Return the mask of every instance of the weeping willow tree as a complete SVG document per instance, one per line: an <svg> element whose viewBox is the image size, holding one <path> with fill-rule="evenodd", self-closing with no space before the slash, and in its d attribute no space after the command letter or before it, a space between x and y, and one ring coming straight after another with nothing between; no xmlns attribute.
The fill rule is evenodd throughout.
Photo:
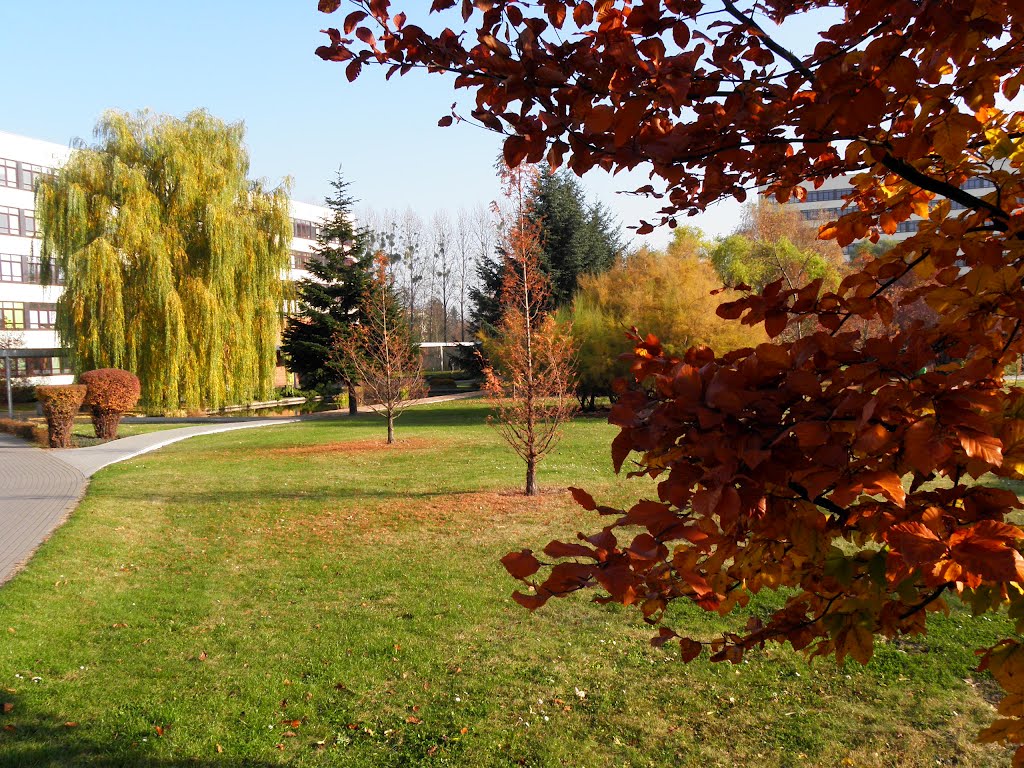
<svg viewBox="0 0 1024 768"><path fill-rule="evenodd" d="M281 272L286 266L291 232L286 188L269 189L247 178L249 163L242 124L227 124L200 110L180 119L148 113L106 112L96 128L97 144L75 151L64 167L38 187L36 205L43 236L41 253L45 278L57 266L65 274L65 288L58 302L57 329L77 371L110 367L131 370L141 379L143 405L156 409L191 409L264 399L271 394L282 303Z"/></svg>

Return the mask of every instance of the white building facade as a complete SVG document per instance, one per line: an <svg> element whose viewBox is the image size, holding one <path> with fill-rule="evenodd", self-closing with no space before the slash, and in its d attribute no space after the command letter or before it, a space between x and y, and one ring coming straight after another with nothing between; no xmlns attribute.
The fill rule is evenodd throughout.
<svg viewBox="0 0 1024 768"><path fill-rule="evenodd" d="M842 209L845 203L844 197L852 192L852 174L826 180L821 187L816 189L810 184L803 185L807 191L806 200L800 201L793 197L788 204L797 206L805 220L819 222L833 221L855 208ZM916 233L922 218L913 214L911 218L899 224L894 235L881 234L881 240L903 241ZM966 190L982 190L973 194L986 194L995 187L989 180L981 178L971 178L961 187ZM952 200L951 211L963 210L965 205ZM849 255L856 246L856 243L843 249Z"/></svg>
<svg viewBox="0 0 1024 768"><path fill-rule="evenodd" d="M38 178L52 173L65 162L74 150L60 145L0 131L0 346L16 348L19 357L11 359L11 372L14 377L32 384L64 384L73 381L72 372L59 352L62 345L55 329L57 300L62 290L61 275L55 275L54 285L43 286L40 279L40 239L35 217L34 189ZM322 206L290 201L293 237L290 247L290 264L281 277L286 281L294 281L310 276L307 268L322 222L331 212ZM278 373L279 384L287 383L285 373L281 368Z"/></svg>

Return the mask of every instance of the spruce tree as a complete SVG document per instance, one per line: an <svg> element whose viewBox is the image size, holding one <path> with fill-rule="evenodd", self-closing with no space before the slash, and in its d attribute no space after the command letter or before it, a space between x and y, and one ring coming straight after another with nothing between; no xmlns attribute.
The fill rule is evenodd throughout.
<svg viewBox="0 0 1024 768"><path fill-rule="evenodd" d="M288 359L290 370L299 373L305 386L324 389L341 383L348 389L349 411L354 414L357 408L355 386L359 383L352 367L332 354L338 335L345 336L362 318L362 302L371 280L372 255L366 231L355 227L352 216L354 201L348 194L348 184L340 172L331 183L334 192L326 198L325 204L331 211L330 217L323 222L313 255L306 267L313 277L301 279L296 286L298 313L290 317L282 336L282 350Z"/></svg>
<svg viewBox="0 0 1024 768"><path fill-rule="evenodd" d="M587 204L582 186L576 176L564 170L553 171L545 163L540 169L536 184L531 194L533 208L532 219L540 224L543 250L541 264L551 284L550 306L557 307L568 305L576 292L580 279L583 275L603 273L612 267L622 251L622 244L610 212L599 203Z"/></svg>

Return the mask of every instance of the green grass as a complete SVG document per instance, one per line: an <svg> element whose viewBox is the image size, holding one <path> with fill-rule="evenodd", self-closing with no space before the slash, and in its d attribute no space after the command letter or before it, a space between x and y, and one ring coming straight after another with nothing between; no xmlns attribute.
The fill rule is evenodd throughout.
<svg viewBox="0 0 1024 768"><path fill-rule="evenodd" d="M975 671L973 649L993 642L1010 630L1001 618L970 619L961 609L932 621L928 638L880 645L870 666L806 663L800 655L776 646L735 667L700 660L689 665L647 643L653 631L622 607L593 605L585 595L555 602L531 616L508 599L514 585L497 561L505 552L601 525L556 490L578 483L605 500L625 500L653 490L647 482L618 480L610 472L607 446L615 430L595 418L570 424L560 449L541 466L540 482L551 491L534 501L506 492L522 483L522 468L484 421L483 405L463 402L410 411L398 423L399 446L384 448L382 420L372 415L197 437L97 473L80 508L0 595L0 694L14 709L0 718L0 766L631 766L913 766L1006 764L1007 750L973 745L974 733L992 717L993 682ZM744 623L680 606L672 620L699 636ZM749 609L762 612L775 603L761 599Z"/></svg>

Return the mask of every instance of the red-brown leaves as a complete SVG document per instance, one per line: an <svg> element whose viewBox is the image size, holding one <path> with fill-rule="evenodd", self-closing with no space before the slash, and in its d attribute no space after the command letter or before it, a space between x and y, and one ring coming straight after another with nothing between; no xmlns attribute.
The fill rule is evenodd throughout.
<svg viewBox="0 0 1024 768"><path fill-rule="evenodd" d="M533 555L531 551L525 549L519 553L509 553L501 559L501 562L512 577L518 579L525 579L536 573L540 568L540 563Z"/></svg>
<svg viewBox="0 0 1024 768"><path fill-rule="evenodd" d="M674 599L726 614L760 588L791 590L784 606L758 625L708 641L712 660L738 662L746 649L784 640L799 649L867 662L875 636L925 632L925 611L939 606L945 589L971 594L978 612L1010 604L1011 615L1024 617L1020 528L1006 521L1022 504L1011 492L972 485L971 477L1024 477L1024 392L1003 386L1003 370L1024 352L1024 188L1019 141L1024 115L994 100L998 91L1011 98L1024 83L1020 4L948 0L937 14L931 4L849 0L845 21L826 30L808 55L782 62L766 30L735 14L707 19L701 2L598 3L579 1L461 5L476 34L435 33L389 20L385 1L356 4L377 22L373 36L348 41L335 31L317 55L346 63L351 78L367 63L451 73L475 95L474 119L506 134L504 150L509 166L549 156L581 174L596 165L611 171L641 167L653 177L648 193L663 194L663 222L760 185L779 199L805 199L825 182L851 172L845 208L818 232L842 246L917 227L890 250L860 256L835 290L808 279L777 281L717 308L720 317L763 325L774 343L718 357L706 347L668 356L655 339L634 335L630 383L619 384L610 422L621 428L610 449L616 471L633 458L634 473L657 482L657 497L620 512L573 491L583 508L615 519L598 533L544 550L557 562L549 569L522 552L509 561L521 579L547 578L514 598L529 609L578 588L600 587L603 599L638 606L645 620L657 622ZM985 657L1019 713L1020 644L1010 640ZM1011 710L983 735L990 740L1024 741L1024 719ZM766 10L776 23L831 4L831 0L786 3L769 0ZM695 659L703 645L695 639L679 639L682 658ZM557 34L570 12L579 35ZM454 0L434 0L435 10L455 7Z"/></svg>

